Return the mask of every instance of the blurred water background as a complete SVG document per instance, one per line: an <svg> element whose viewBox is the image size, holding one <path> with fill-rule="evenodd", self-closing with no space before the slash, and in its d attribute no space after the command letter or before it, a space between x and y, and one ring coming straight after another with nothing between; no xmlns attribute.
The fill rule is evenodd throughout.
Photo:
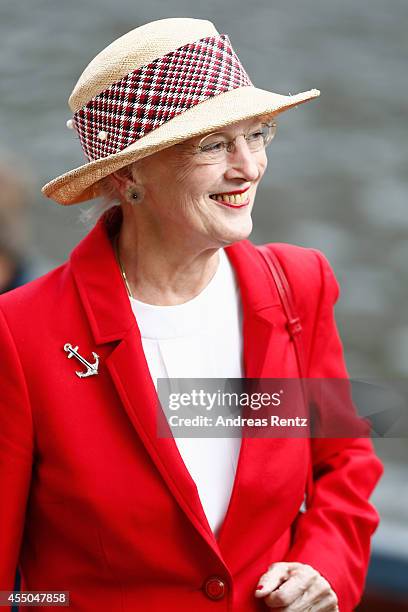
<svg viewBox="0 0 408 612"><path fill-rule="evenodd" d="M408 0L308 0L229 0L194 3L189 0L150 1L130 0L71 0L67 3L43 0L20 0L14 3L2 1L0 8L0 119L0 157L11 157L22 180L31 177L31 252L56 264L62 262L87 230L79 221L80 207L61 207L41 197L40 185L59 174L85 162L75 135L64 126L70 115L66 100L81 72L93 56L115 38L145 22L166 17L187 16L212 19L220 33L225 31L256 86L281 93L294 93L315 87L321 90L321 98L280 116L278 136L269 150L269 169L258 192L254 215L255 227L252 238L255 242L282 241L321 249L331 262L341 286L341 297L335 310L351 377L399 379L408 377L408 202L407 198L408 126ZM406 472L408 440L395 438L376 441L377 450L387 465L387 473L374 498L385 520L374 541L378 550L408 552L408 492Z"/></svg>

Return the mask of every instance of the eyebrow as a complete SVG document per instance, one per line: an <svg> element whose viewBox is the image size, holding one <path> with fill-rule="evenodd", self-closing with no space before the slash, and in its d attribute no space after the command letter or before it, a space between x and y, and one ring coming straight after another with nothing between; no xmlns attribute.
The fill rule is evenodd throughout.
<svg viewBox="0 0 408 612"><path fill-rule="evenodd" d="M224 134L230 137L230 133L226 130L220 129L213 132L209 132L205 134L195 137L193 137L198 139L198 141L206 137L207 136L215 134ZM246 131L256 127L260 124L265 123L265 121L258 120L251 123L245 130ZM227 125L226 128L228 127Z"/></svg>
<svg viewBox="0 0 408 612"><path fill-rule="evenodd" d="M223 131L220 127L220 129L213 132L206 133L196 136L191 137L192 142L183 141L174 145L175 146L180 148L184 146L187 148L196 146L201 140L207 136L214 134L225 134L229 136L227 131ZM265 117L262 121L262 117L254 118L254 121L249 125L247 129L249 130L254 127L258 125L266 122ZM224 126L227 128L229 126Z"/></svg>
<svg viewBox="0 0 408 612"><path fill-rule="evenodd" d="M201 137L203 137L210 134L215 134L219 133L228 134L228 126L226 126L226 129L224 129L220 128L220 129L213 132L209 132L208 134L205 134ZM245 131L252 128L252 127L256 127L258 124L262 124L263 122L260 120L255 120L250 124L249 124Z"/></svg>

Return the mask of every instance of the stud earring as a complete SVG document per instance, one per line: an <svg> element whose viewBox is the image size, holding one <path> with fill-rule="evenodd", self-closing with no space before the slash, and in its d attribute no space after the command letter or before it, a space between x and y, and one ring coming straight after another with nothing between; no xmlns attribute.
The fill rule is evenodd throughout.
<svg viewBox="0 0 408 612"><path fill-rule="evenodd" d="M127 194L128 200L129 200L133 203L141 199L141 195L138 190L134 187L130 187L127 192Z"/></svg>

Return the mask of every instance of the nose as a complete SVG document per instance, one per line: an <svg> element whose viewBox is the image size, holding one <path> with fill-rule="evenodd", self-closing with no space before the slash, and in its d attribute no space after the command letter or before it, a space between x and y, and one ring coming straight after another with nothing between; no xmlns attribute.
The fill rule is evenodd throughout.
<svg viewBox="0 0 408 612"><path fill-rule="evenodd" d="M236 138L227 155L225 176L227 179L240 178L244 179L247 181L255 181L260 176L260 158L262 152L253 153L249 148L245 139L244 136L241 135Z"/></svg>

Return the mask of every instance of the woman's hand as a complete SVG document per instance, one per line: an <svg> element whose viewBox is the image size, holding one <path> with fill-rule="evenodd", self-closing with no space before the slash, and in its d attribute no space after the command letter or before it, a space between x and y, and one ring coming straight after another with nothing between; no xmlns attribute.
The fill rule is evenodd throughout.
<svg viewBox="0 0 408 612"><path fill-rule="evenodd" d="M268 607L276 609L282 612L338 612L338 600L336 595L325 578L309 565L296 562L279 562L271 565L266 573L261 576L255 595L258 598L264 598L265 603Z"/></svg>

